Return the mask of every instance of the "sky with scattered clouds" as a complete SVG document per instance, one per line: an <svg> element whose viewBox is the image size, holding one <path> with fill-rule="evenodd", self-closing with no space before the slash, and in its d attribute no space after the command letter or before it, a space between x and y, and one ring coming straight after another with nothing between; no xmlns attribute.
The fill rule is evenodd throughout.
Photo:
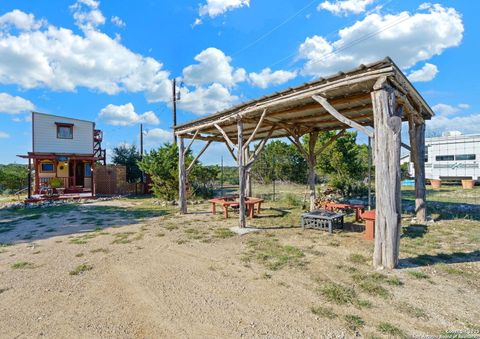
<svg viewBox="0 0 480 339"><path fill-rule="evenodd" d="M15 155L27 153L31 147L30 110L94 121L104 132L104 147L110 149L122 143L139 144L139 124L144 124L146 149L154 148L172 139L171 87L173 78L179 83L178 122L182 123L226 108L232 105L292 86L390 56L411 80L438 115L426 125L436 133L454 129L467 133L480 133L480 118L479 85L475 78L480 26L475 15L480 8L478 1L445 0L440 3L419 1L369 0L240 0L138 1L61 0L50 2L32 0L0 2L0 163L23 162ZM219 163L222 155L228 165L233 163L226 149L219 145L208 150L202 158L204 163ZM197 142L194 151L203 145Z"/></svg>

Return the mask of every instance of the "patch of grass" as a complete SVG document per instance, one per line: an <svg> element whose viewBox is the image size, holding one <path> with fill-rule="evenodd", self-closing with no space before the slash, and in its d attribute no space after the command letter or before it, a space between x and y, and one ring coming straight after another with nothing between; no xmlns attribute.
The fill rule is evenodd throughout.
<svg viewBox="0 0 480 339"><path fill-rule="evenodd" d="M77 257L83 257L84 255L84 253L78 253L74 256Z"/></svg>
<svg viewBox="0 0 480 339"><path fill-rule="evenodd" d="M365 321L360 317L355 315L352 315L348 314L350 315L345 315L344 318L347 328L351 330L352 331L356 331L361 328L365 325Z"/></svg>
<svg viewBox="0 0 480 339"><path fill-rule="evenodd" d="M339 305L349 304L356 304L358 299L356 292L352 288L341 285L337 283L332 282L328 282L320 287L320 293L330 302L335 303Z"/></svg>
<svg viewBox="0 0 480 339"><path fill-rule="evenodd" d="M333 247L338 247L340 246L340 242L336 241L331 241L326 244Z"/></svg>
<svg viewBox="0 0 480 339"><path fill-rule="evenodd" d="M407 273L411 276L416 279L427 279L429 278L428 274L425 273L421 271L408 271Z"/></svg>
<svg viewBox="0 0 480 339"><path fill-rule="evenodd" d="M373 296L379 296L385 298L389 297L389 292L384 287L377 283L373 281L367 281L369 280L359 283L359 285L360 289L365 292Z"/></svg>
<svg viewBox="0 0 480 339"><path fill-rule="evenodd" d="M405 335L403 331L397 327L387 322L381 322L377 327L377 329L380 333L391 336L398 337L405 337Z"/></svg>
<svg viewBox="0 0 480 339"><path fill-rule="evenodd" d="M35 267L33 263L24 261L20 261L15 263L11 266L13 269L31 269Z"/></svg>
<svg viewBox="0 0 480 339"><path fill-rule="evenodd" d="M75 244L84 244L88 243L88 241L96 237L99 234L95 233L91 232L92 233L87 233L77 237L70 239L70 243Z"/></svg>
<svg viewBox="0 0 480 339"><path fill-rule="evenodd" d="M115 239L112 243L113 244L122 244L131 243L133 239L129 237L134 234L136 233L134 232L123 232L119 233L116 233L112 235L116 238Z"/></svg>
<svg viewBox="0 0 480 339"><path fill-rule="evenodd" d="M327 307L317 306L318 307L313 307L311 308L311 312L316 315L324 318L333 319L337 317L337 314L334 313L332 309Z"/></svg>
<svg viewBox="0 0 480 339"><path fill-rule="evenodd" d="M160 237L164 237L165 235L165 233L159 232L155 234L157 235L155 236Z"/></svg>
<svg viewBox="0 0 480 339"><path fill-rule="evenodd" d="M104 248L96 248L98 249L94 249L89 252L91 253L109 253L110 251L108 249Z"/></svg>
<svg viewBox="0 0 480 339"><path fill-rule="evenodd" d="M236 234L236 233L227 228L219 228L214 230L214 237L223 239L235 236Z"/></svg>
<svg viewBox="0 0 480 339"><path fill-rule="evenodd" d="M351 262L355 264L367 264L369 260L368 258L361 254L351 254L348 259Z"/></svg>
<svg viewBox="0 0 480 339"><path fill-rule="evenodd" d="M70 275L78 275L82 273L93 269L93 266L86 263L85 263L78 265L75 269L69 272Z"/></svg>
<svg viewBox="0 0 480 339"><path fill-rule="evenodd" d="M189 239L197 240L202 239L205 237L205 233L202 232L197 229L190 228L185 230L184 231Z"/></svg>
<svg viewBox="0 0 480 339"><path fill-rule="evenodd" d="M293 246L280 244L274 239L263 239L259 240L252 240L248 242L248 250L243 259L248 262L253 259L262 264L269 269L274 270L278 270L286 266L293 267L301 267L305 265L304 254L301 250Z"/></svg>
<svg viewBox="0 0 480 339"><path fill-rule="evenodd" d="M372 303L370 301L362 299L359 299L356 304L358 304L356 305L362 308L370 308L372 307Z"/></svg>
<svg viewBox="0 0 480 339"><path fill-rule="evenodd" d="M178 226L174 224L170 224L163 226L166 230L170 231L177 230L178 228Z"/></svg>
<svg viewBox="0 0 480 339"><path fill-rule="evenodd" d="M422 309L409 304L405 302L404 302L397 304L397 307L401 312L406 314L414 318L423 319L423 320L427 320L430 318L429 317L426 312Z"/></svg>

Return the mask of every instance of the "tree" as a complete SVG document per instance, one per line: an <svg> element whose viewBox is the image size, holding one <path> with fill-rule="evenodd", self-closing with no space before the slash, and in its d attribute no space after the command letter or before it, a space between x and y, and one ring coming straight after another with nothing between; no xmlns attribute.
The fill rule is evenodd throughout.
<svg viewBox="0 0 480 339"><path fill-rule="evenodd" d="M9 164L7 165L0 165L0 193L12 193L20 190L28 186L28 169L26 165L14 164Z"/></svg>
<svg viewBox="0 0 480 339"><path fill-rule="evenodd" d="M121 145L114 148L113 151L112 162L117 165L124 165L126 168L126 178L128 182L132 183L140 181L142 174L137 162L141 159L141 156L137 149L135 145Z"/></svg>
<svg viewBox="0 0 480 339"><path fill-rule="evenodd" d="M346 132L343 136L339 138L326 149L322 153L317 160L317 170L319 174L325 176L328 180L329 184L341 191L343 195L350 195L356 190L363 187L363 181L367 175L368 165L367 159L368 149L366 145L358 145L356 142L357 132ZM332 131L320 132L317 144L318 149L327 143L336 132Z"/></svg>
<svg viewBox="0 0 480 339"><path fill-rule="evenodd" d="M276 140L267 144L259 155L258 159L254 164L252 170L252 176L258 181L267 184L275 180L280 180L288 182L305 183L307 168L306 162L302 155L299 153L294 145L288 144L280 140Z"/></svg>

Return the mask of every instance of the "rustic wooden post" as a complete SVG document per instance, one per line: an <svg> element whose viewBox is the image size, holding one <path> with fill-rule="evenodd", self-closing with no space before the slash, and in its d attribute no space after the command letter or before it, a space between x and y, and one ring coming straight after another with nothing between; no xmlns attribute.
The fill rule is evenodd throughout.
<svg viewBox="0 0 480 339"><path fill-rule="evenodd" d="M237 150L238 148L237 157L239 171L239 226L242 228L246 227L246 218L245 214L246 210L245 198L246 184L246 161L249 159L245 159L245 152L243 149L243 122L239 119L237 122L238 140Z"/></svg>
<svg viewBox="0 0 480 339"><path fill-rule="evenodd" d="M409 118L409 131L411 151L411 159L414 165L415 177L415 196L416 198L415 203L416 219L418 223L426 223L426 197L425 174L425 122L415 122L411 115Z"/></svg>
<svg viewBox="0 0 480 339"><path fill-rule="evenodd" d="M34 194L39 194L40 186L39 169L39 163L38 159L35 158L34 160L35 176L35 187Z"/></svg>
<svg viewBox="0 0 480 339"><path fill-rule="evenodd" d="M32 191L31 178L32 180L31 172L32 168L31 163L31 159L29 156L28 161L28 191L27 189L28 195L28 199L31 199Z"/></svg>
<svg viewBox="0 0 480 339"><path fill-rule="evenodd" d="M316 158L315 147L318 137L318 131L316 131L309 134L309 150L307 162L308 164L308 182L310 193L310 211L313 211L315 209L316 193L316 184L315 186L316 178L315 168L316 164Z"/></svg>
<svg viewBox="0 0 480 339"><path fill-rule="evenodd" d="M96 195L96 183L95 181L96 177L95 168L96 162L94 159L91 163L91 179L92 193L92 197L95 197Z"/></svg>
<svg viewBox="0 0 480 339"><path fill-rule="evenodd" d="M375 243L373 263L376 268L386 268L390 269L396 267L398 263L401 225L400 159L402 112L397 105L394 91L384 76L376 82L372 95L372 99L374 115L375 160L376 214L375 237Z"/></svg>
<svg viewBox="0 0 480 339"><path fill-rule="evenodd" d="M179 141L179 145L178 149L179 155L178 163L179 175L179 209L181 214L186 214L187 212L186 184L187 181L185 163L185 153L184 138L180 136Z"/></svg>
<svg viewBox="0 0 480 339"><path fill-rule="evenodd" d="M251 171L251 167L249 167L246 172L246 187L245 194L247 197L251 197L252 195L252 188ZM249 145L246 145L244 157L246 163L250 158L250 149Z"/></svg>

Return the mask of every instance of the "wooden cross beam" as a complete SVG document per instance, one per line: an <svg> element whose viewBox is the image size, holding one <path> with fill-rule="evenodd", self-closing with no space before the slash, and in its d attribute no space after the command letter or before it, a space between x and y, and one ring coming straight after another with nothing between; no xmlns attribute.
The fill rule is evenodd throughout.
<svg viewBox="0 0 480 339"><path fill-rule="evenodd" d="M252 166L255 161L262 150L266 143L270 138L272 134L275 129L273 126L269 133L260 143L255 150L253 155L251 156L246 165L248 169Z"/></svg>
<svg viewBox="0 0 480 339"><path fill-rule="evenodd" d="M322 97L317 95L313 95L312 98L323 106L328 113L329 113L341 122L353 128L363 132L372 138L374 137L374 133L372 131L365 127L359 124L354 121L349 119L338 112L334 107L330 105L326 99Z"/></svg>
<svg viewBox="0 0 480 339"><path fill-rule="evenodd" d="M220 133L221 133L229 147L231 147L232 151L235 147L235 145L231 140L226 133L218 124L214 124L214 125Z"/></svg>
<svg viewBox="0 0 480 339"><path fill-rule="evenodd" d="M191 140L187 147L185 148L184 155L186 155L187 154L189 150L196 138L199 132L199 130L197 130Z"/></svg>
<svg viewBox="0 0 480 339"><path fill-rule="evenodd" d="M327 149L332 143L345 134L346 130L342 130L339 132L330 139L325 145L315 152L315 157L317 157Z"/></svg>
<svg viewBox="0 0 480 339"><path fill-rule="evenodd" d="M225 143L225 144L228 150L232 157L237 163L238 165L238 161L237 158L234 153L234 149L230 147L230 146L226 140Z"/></svg>
<svg viewBox="0 0 480 339"><path fill-rule="evenodd" d="M198 160L200 157L206 150L212 142L213 141L208 141L201 150L190 164L187 169L186 171L187 175L190 173L194 165Z"/></svg>
<svg viewBox="0 0 480 339"><path fill-rule="evenodd" d="M243 150L245 151L248 147L252 140L253 140L265 117L267 112L267 109L264 109L264 110L258 122L258 123L247 141L245 143L243 146Z"/></svg>

